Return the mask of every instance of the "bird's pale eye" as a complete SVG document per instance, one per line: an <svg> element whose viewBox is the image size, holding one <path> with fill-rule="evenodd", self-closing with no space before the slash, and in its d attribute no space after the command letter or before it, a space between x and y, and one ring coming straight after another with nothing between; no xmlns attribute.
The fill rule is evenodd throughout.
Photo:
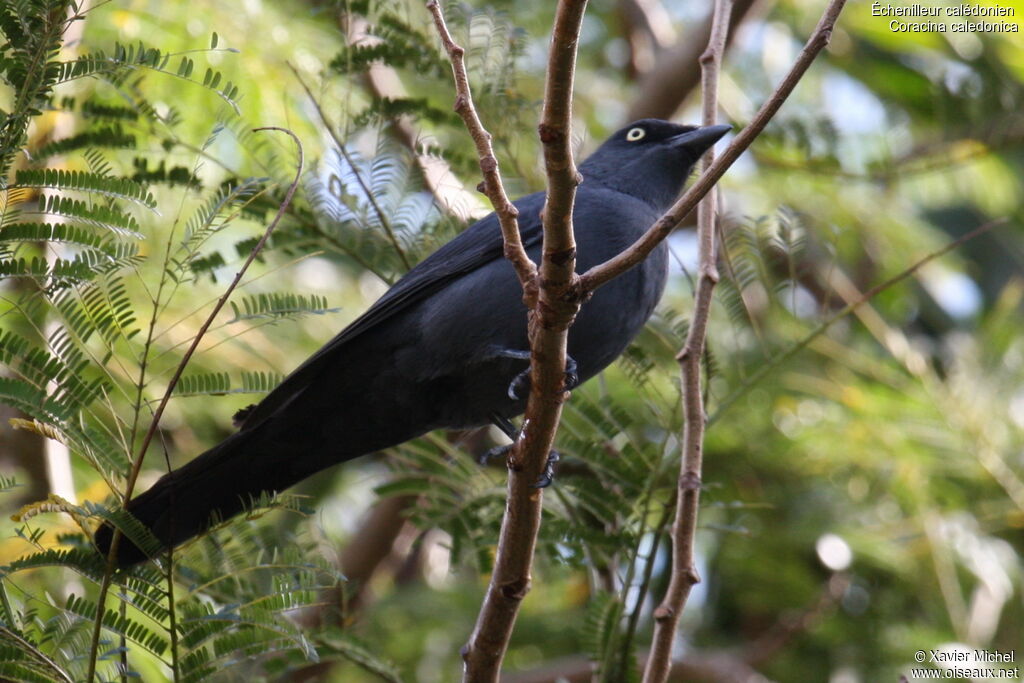
<svg viewBox="0 0 1024 683"><path fill-rule="evenodd" d="M645 137L646 133L645 129L638 127L634 127L627 132L626 137L627 141L635 142L640 140Z"/></svg>

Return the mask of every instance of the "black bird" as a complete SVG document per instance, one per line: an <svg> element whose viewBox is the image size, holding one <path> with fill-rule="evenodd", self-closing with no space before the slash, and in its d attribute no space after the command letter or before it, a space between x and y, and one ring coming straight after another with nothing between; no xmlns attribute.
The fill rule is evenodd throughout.
<svg viewBox="0 0 1024 683"><path fill-rule="evenodd" d="M514 268L503 258L503 241L496 215L490 213L408 272L362 315L294 371L258 404L240 413L240 431L165 477L126 506L167 547L175 546L209 528L213 515L223 520L240 512L255 496L283 490L327 467L401 443L438 428L469 428L494 422L509 432L509 419L525 410L524 374L529 364L526 313ZM637 239L673 202L700 156L729 130L729 126L692 127L646 118L619 130L578 167L584 180L576 195L574 217L578 270L583 271L616 255ZM663 243L640 265L597 290L582 307L568 335L568 381L575 385L596 375L620 355L649 318L662 293L667 274L667 246ZM516 200L522 241L532 259L540 261L543 191ZM119 544L118 562L125 567L146 559L145 554L125 537ZM96 533L96 544L106 554L111 543L111 527L104 525Z"/></svg>

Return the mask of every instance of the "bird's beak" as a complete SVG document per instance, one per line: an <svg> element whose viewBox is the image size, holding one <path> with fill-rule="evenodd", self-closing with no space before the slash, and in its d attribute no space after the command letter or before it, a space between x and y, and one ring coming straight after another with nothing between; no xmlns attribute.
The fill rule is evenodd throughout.
<svg viewBox="0 0 1024 683"><path fill-rule="evenodd" d="M671 137L669 141L673 147L690 149L698 156L711 147L728 132L732 129L732 125L713 125L699 128Z"/></svg>

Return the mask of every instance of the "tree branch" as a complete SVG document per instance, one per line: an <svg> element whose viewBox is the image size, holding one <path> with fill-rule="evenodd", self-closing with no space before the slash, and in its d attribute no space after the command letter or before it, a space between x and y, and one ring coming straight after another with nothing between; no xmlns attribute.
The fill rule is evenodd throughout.
<svg viewBox="0 0 1024 683"><path fill-rule="evenodd" d="M676 34L670 16L659 0L617 0L617 13L620 18L622 33L630 45L629 75L643 74L648 72L653 68L657 58L667 47L676 43Z"/></svg>
<svg viewBox="0 0 1024 683"><path fill-rule="evenodd" d="M847 0L830 0L821 18L790 71L747 126L735 137L733 141L711 166L700 176L683 196L630 247L613 259L592 268L580 276L579 286L583 293L589 293L638 264L656 247L697 204L701 199L760 133L781 107L816 57L828 43L835 23Z"/></svg>
<svg viewBox="0 0 1024 683"><path fill-rule="evenodd" d="M715 238L716 194L710 191L698 204L698 238L699 260L695 308L685 344L677 356L681 372L682 402L685 419L682 437L682 469L678 482L676 513L672 531L673 559L671 581L662 602L654 613L655 624L651 650L644 672L644 683L660 683L667 680L671 666L672 647L677 625L692 586L700 581L694 562L694 546L700 497L705 416L700 375L713 290L719 279ZM717 116L719 71L727 35L732 0L716 0L713 9L713 20L707 48L701 56L703 105L702 122L705 126L715 125ZM715 159L713 146L705 152L701 163L706 172Z"/></svg>
<svg viewBox="0 0 1024 683"><path fill-rule="evenodd" d="M516 269L529 311L529 336L531 344L531 390L521 434L510 451L507 500L492 577L473 632L462 653L465 663L464 680L476 682L496 681L520 605L530 587L532 562L541 519L542 491L534 486L550 453L566 393L564 389L567 332L582 302L575 272L575 243L572 230L572 211L576 186L581 182L571 152L571 110L576 51L586 0L562 0L557 7L550 46L543 112L538 130L543 144L549 191L542 214L544 235L539 273L524 251L515 221L516 211L504 195L489 138L474 110L464 64L464 50L453 43L436 0L427 3L453 66L457 92L455 108L465 122L475 142L485 180L484 187L502 224L506 255Z"/></svg>
<svg viewBox="0 0 1024 683"><path fill-rule="evenodd" d="M483 177L482 190L490 201L499 220L504 240L504 255L511 262L524 289L524 301L532 308L531 301L526 298L534 296L535 290L536 267L527 254L522 244L517 221L518 209L512 204L504 190L498 162L491 144L491 136L484 127L474 106L464 59L465 50L454 42L446 25L438 0L430 0L426 6L431 13L445 49L451 60L456 89L454 109L464 122L475 144Z"/></svg>

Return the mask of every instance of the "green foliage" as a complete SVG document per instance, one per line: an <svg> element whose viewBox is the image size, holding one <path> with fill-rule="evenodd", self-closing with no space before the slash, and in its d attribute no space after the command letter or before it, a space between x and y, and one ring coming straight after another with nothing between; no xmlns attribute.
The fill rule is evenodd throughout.
<svg viewBox="0 0 1024 683"><path fill-rule="evenodd" d="M282 376L270 373L256 372L242 372L240 384L233 386L229 373L214 373L182 376L174 391L174 396L225 395L231 393L267 393L280 383Z"/></svg>
<svg viewBox="0 0 1024 683"><path fill-rule="evenodd" d="M208 193L194 174L159 158L156 170L136 159L132 177L119 169L118 148L137 155L155 114L137 79L128 84L128 75L143 70L191 80L193 57L183 57L176 73L168 72L171 55L139 44L59 62L56 48L65 23L54 24L42 16L63 16L64 4L21 3L20 14L5 6L1 19L8 39L13 26L31 26L33 39L49 39L47 44L23 42L21 32L6 46L1 74L10 86L25 88L22 110L4 116L3 163L16 158L27 121L40 112L56 82L98 76L131 107L116 107L65 97L62 107L83 112L93 127L45 145L30 158L38 165L80 151L85 170L40 166L18 169L5 186L0 217L0 274L5 282L0 357L7 372L0 379L0 400L28 415L16 425L43 438L58 441L89 465L112 490L121 492L150 402L147 370L167 351L139 321L165 311L195 278L226 259L211 244L226 227L263 216L247 206L267 187L268 179L232 179ZM132 666L170 666L180 680L204 680L227 663L262 658L271 652L316 661L317 645L287 616L318 602L322 591L340 581L337 573L311 559L308 544L295 544L284 553L258 535L241 530L270 507L298 508L295 502L259 500L246 518L226 523L228 535L195 561L177 564L175 575L148 565L117 574L110 602L101 609L94 596L110 571L87 539L98 522L113 525L147 553L158 557L161 547L150 531L121 509L91 503L81 507L52 496L22 509L18 536L31 550L6 561L0 578L2 673L5 680L83 680L98 659L98 675L109 680L125 651ZM323 296L265 293L246 296L235 305L234 323L336 312ZM177 395L269 391L281 380L277 373L242 371L236 388L222 375L188 374L177 388ZM68 593L62 602L42 602L19 579L54 567L75 572L85 583L85 593ZM148 187L153 180L208 195L204 200L184 195L168 204L180 213L195 203L191 218L158 229L158 194ZM51 537L34 525L40 515L69 514L82 532ZM211 68L198 84L232 104L238 89ZM46 55L48 80L28 84L32 71L24 62ZM217 126L204 145L213 145L224 126ZM172 590L181 579L196 592ZM165 250L155 249L159 235L168 242ZM14 479L3 478L4 492L14 487Z"/></svg>
<svg viewBox="0 0 1024 683"><path fill-rule="evenodd" d="M348 633L341 632L329 634L325 644L334 652L335 656L350 661L362 669L374 675L376 679L392 683L402 683L404 679L401 675L397 666L393 663L382 659L374 653L374 649Z"/></svg>
<svg viewBox="0 0 1024 683"><path fill-rule="evenodd" d="M33 117L40 115L48 102L54 86L59 80L60 64L50 58L60 46L63 34L72 20L67 15L67 9L74 5L68 0L49 1L44 0L16 0L0 6L0 29L5 41L0 50L0 78L16 93L10 111L0 111L0 177L6 179L17 149L22 145L29 124Z"/></svg>
<svg viewBox="0 0 1024 683"><path fill-rule="evenodd" d="M322 314L336 312L341 309L328 307L326 297L315 296L307 296L289 293L260 293L262 294L242 298L239 305L231 301L231 306L234 313L232 323L247 320L265 318L279 319L296 317L305 314Z"/></svg>

